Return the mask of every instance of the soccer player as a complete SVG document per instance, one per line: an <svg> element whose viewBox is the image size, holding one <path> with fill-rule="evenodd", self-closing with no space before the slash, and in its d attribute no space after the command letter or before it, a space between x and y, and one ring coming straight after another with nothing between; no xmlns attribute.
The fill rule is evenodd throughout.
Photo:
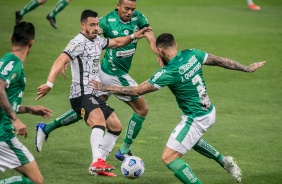
<svg viewBox="0 0 282 184"><path fill-rule="evenodd" d="M51 89L55 80L67 63L71 63L72 81L70 92L70 102L73 109L78 114L84 119L88 126L92 129L90 139L92 150L92 162L89 168L90 174L95 175L115 176L115 174L109 172L114 169L114 166L107 164L103 158L105 150L107 155L113 148L118 137L121 132L122 126L113 109L95 95L95 91L89 86L90 80L99 79L98 73L100 69L100 56L103 49L110 48L121 47L131 42L136 38L142 38L145 32L149 30L149 28L144 28L130 35L113 39L103 38L98 36L99 24L98 14L94 11L90 10L84 10L81 15L81 32L73 39L69 43L62 54L56 59L50 71L48 78L47 83L40 86L37 93L39 99L46 95ZM104 134L107 125L108 131L104 137Z"/></svg>
<svg viewBox="0 0 282 184"><path fill-rule="evenodd" d="M44 4L48 1L46 0L31 0L24 8L15 12L16 18L16 24L18 24L22 19L24 15L33 10L39 6ZM57 29L56 19L56 15L66 7L71 1L72 0L59 0L52 11L46 16L46 18L50 23L53 28Z"/></svg>
<svg viewBox="0 0 282 184"><path fill-rule="evenodd" d="M248 8L252 10L260 10L261 9L260 6L259 6L255 4L254 4L253 0L247 0Z"/></svg>
<svg viewBox="0 0 282 184"><path fill-rule="evenodd" d="M162 155L162 159L164 163L174 174L180 181L186 184L200 184L202 183L195 175L187 163L181 158L183 154L187 153L192 148L201 154L219 163L237 182L241 182L242 178L242 173L235 161L231 156L224 156L210 145L207 141L202 138L204 132L215 123L216 111L208 96L202 70L202 65L219 66L224 68L246 72L253 72L264 65L265 62L260 62L254 63L248 66L245 66L233 60L216 56L197 49L189 49L178 52L176 44L173 35L165 33L157 37L156 44L158 51L158 60L162 69L158 70L150 79L137 86L125 87L111 86L95 81L92 82L92 87L97 90L110 92L115 94L124 95L131 95L138 96L159 90L167 85L176 98L178 105L182 112L182 121L175 127L170 136Z"/></svg>
<svg viewBox="0 0 282 184"><path fill-rule="evenodd" d="M0 171L4 172L7 169L15 169L24 176L14 176L0 181L0 183L13 183L42 184L44 179L32 154L18 139L16 135L27 137L28 133L26 125L17 117L17 114L28 113L35 115L39 115L49 119L52 111L42 106L31 106L21 105L23 95L26 83L25 73L23 68L23 64L33 44L35 35L35 30L32 23L22 22L15 26L11 37L12 45L11 53L6 53L0 60Z"/></svg>
<svg viewBox="0 0 282 184"><path fill-rule="evenodd" d="M141 13L135 10L136 6L136 0L119 0L119 2L116 9L100 19L101 32L105 38L116 38L116 37L129 35L144 27L150 27L147 18ZM131 43L123 47L106 49L106 52L102 61L101 68L99 75L102 81L107 84L122 86L135 86L138 84L128 74L130 69L134 54L136 50L138 40L134 39ZM148 112L148 108L145 100L143 96L134 97L132 96L123 96L117 95L118 98L129 105L134 111L128 122L128 126L124 140L122 145L116 154L116 158L122 161L126 156L131 155L131 146L141 129L146 116ZM42 132L36 141L37 150L41 151L43 142L47 135L57 128L74 123L81 118L71 110L70 110L53 121L46 124L38 123L36 129ZM158 53L155 46L155 37L152 31L148 31L143 34L145 34L151 49L154 53ZM106 100L110 93L99 93L96 95L101 96L102 100Z"/></svg>

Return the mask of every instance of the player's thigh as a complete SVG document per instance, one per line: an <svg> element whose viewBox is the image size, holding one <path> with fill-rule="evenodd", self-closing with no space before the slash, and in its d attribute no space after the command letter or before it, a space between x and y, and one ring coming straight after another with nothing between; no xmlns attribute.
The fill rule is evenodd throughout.
<svg viewBox="0 0 282 184"><path fill-rule="evenodd" d="M6 141L0 142L0 169L3 173L6 169L14 169L18 167L22 166L31 162L35 159L34 158L33 156L27 148L19 141L17 137L15 137L11 139Z"/></svg>
<svg viewBox="0 0 282 184"><path fill-rule="evenodd" d="M183 154L177 151L166 146L164 150L163 149L162 158L163 161L166 165L170 163L175 159L178 158L181 158Z"/></svg>
<svg viewBox="0 0 282 184"><path fill-rule="evenodd" d="M86 121L87 123L91 128L96 125L101 125L105 127L106 127L106 123L104 115L101 109L99 108L95 108L97 109L94 109L90 112Z"/></svg>
<svg viewBox="0 0 282 184"><path fill-rule="evenodd" d="M108 85L117 86L138 86L138 84L136 82L130 75L126 74L122 76L115 76L107 74L101 70L99 72L99 76L101 80L101 82ZM116 95L115 95L117 98L121 100L126 102L129 101L135 100L139 98L139 97L134 96ZM100 96L105 95L110 96L111 94L107 92L103 92L97 91L97 96Z"/></svg>
<svg viewBox="0 0 282 184"><path fill-rule="evenodd" d="M111 130L112 131L119 132L117 131L122 131L122 125L116 114L113 111L110 116L106 119L106 123L107 129Z"/></svg>
<svg viewBox="0 0 282 184"><path fill-rule="evenodd" d="M171 134L166 146L174 150L183 154L184 154L192 148L194 147L194 146L199 140L207 130L210 127L214 124L215 120L215 108L213 108L213 109L209 114L202 116L194 118L192 122L188 122L188 117L186 116L182 116L182 120L176 127Z"/></svg>

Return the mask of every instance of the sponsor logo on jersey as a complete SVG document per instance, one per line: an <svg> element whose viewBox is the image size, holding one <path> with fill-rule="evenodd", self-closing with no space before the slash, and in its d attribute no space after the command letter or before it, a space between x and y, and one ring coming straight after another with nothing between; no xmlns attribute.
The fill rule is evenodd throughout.
<svg viewBox="0 0 282 184"><path fill-rule="evenodd" d="M108 22L116 22L116 18L110 18L109 17Z"/></svg>
<svg viewBox="0 0 282 184"><path fill-rule="evenodd" d="M151 80L154 82L164 73L167 71L164 69L160 71L155 74L153 79Z"/></svg>
<svg viewBox="0 0 282 184"><path fill-rule="evenodd" d="M17 74L15 73L14 73L11 78L12 80L16 78Z"/></svg>
<svg viewBox="0 0 282 184"><path fill-rule="evenodd" d="M135 21L138 20L138 17L133 17L132 16L131 21Z"/></svg>
<svg viewBox="0 0 282 184"><path fill-rule="evenodd" d="M188 61L189 62L179 67L179 72L180 74L184 74L189 68L195 64L196 61L197 63L197 58L195 56L194 54Z"/></svg>
<svg viewBox="0 0 282 184"><path fill-rule="evenodd" d="M116 54L117 57L128 57L132 56L135 52L135 48L132 49L123 51L118 51Z"/></svg>
<svg viewBox="0 0 282 184"><path fill-rule="evenodd" d="M114 30L111 32L115 35L119 34L118 33L118 31Z"/></svg>
<svg viewBox="0 0 282 184"><path fill-rule="evenodd" d="M139 29L140 28L136 25L135 24L133 32L137 32Z"/></svg>
<svg viewBox="0 0 282 184"><path fill-rule="evenodd" d="M21 91L18 96L20 98L24 97L23 96L23 91Z"/></svg>

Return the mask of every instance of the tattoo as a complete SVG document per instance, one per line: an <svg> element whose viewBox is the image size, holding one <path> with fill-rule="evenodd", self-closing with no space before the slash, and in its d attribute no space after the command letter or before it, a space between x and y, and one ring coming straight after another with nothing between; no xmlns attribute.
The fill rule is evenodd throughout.
<svg viewBox="0 0 282 184"><path fill-rule="evenodd" d="M217 56L210 54L209 54L207 59L205 63L207 65L219 66L228 69L237 70L247 72L249 72L249 67L247 66L245 66L238 62L228 58L225 58Z"/></svg>
<svg viewBox="0 0 282 184"><path fill-rule="evenodd" d="M159 89L155 87L148 82L144 82L138 86L119 87L117 86L107 86L106 89L108 91L115 94L125 95L138 96L148 93L158 90Z"/></svg>
<svg viewBox="0 0 282 184"><path fill-rule="evenodd" d="M20 106L20 107L17 113L19 114L26 113L31 113L32 114L30 106Z"/></svg>
<svg viewBox="0 0 282 184"><path fill-rule="evenodd" d="M9 118L13 120L17 119L15 111L13 110L9 102L5 89L7 85L8 84L4 81L0 79L0 108L4 110L3 111L9 116Z"/></svg>

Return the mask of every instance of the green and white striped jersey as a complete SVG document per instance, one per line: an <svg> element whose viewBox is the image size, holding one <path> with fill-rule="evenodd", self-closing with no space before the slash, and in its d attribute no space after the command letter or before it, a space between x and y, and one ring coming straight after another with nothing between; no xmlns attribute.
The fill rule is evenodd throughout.
<svg viewBox="0 0 282 184"><path fill-rule="evenodd" d="M133 15L130 22L123 22L117 13L117 9L108 14L104 17L100 18L99 26L101 27L100 33L104 35L105 38L113 38L130 35L139 30L145 27L150 27L147 18L141 13L137 11L134 11ZM107 49L101 64L101 69L106 73L110 75L115 75L120 76L128 73L131 66L133 56L136 50L137 44L138 39L136 39L127 45L123 47L117 48Z"/></svg>
<svg viewBox="0 0 282 184"><path fill-rule="evenodd" d="M175 96L179 107L182 111L183 114L188 116L191 121L193 118L207 114L212 110L212 104L209 99L206 89L206 87L202 72L202 66L205 62L208 55L207 53L199 50L193 49L188 50L184 50L180 52L173 58L169 61L168 65L157 71L148 81L151 84L160 89L165 86L168 86L171 91Z"/></svg>
<svg viewBox="0 0 282 184"><path fill-rule="evenodd" d="M12 106L13 110L17 112L22 100L23 95L26 83L26 80L23 68L23 64L19 58L12 53L7 53L1 58L0 59L0 78L8 83L8 86L6 87L6 91L9 102ZM0 141L3 141L8 140L14 137L12 122L11 121L7 114L0 108Z"/></svg>

